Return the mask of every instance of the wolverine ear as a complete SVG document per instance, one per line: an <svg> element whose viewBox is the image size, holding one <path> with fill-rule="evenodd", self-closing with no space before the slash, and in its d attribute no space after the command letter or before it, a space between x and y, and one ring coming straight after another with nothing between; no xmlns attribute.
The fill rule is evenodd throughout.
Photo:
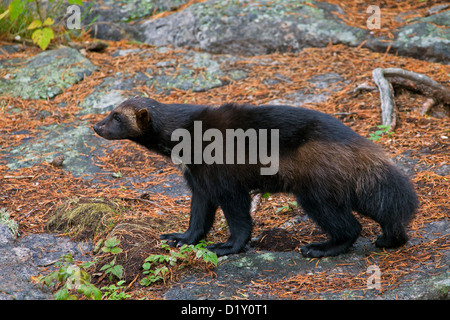
<svg viewBox="0 0 450 320"><path fill-rule="evenodd" d="M143 108L137 111L136 112L136 120L138 125L142 131L143 131L148 128L148 127L150 124L151 118L150 120L150 115L147 109Z"/></svg>

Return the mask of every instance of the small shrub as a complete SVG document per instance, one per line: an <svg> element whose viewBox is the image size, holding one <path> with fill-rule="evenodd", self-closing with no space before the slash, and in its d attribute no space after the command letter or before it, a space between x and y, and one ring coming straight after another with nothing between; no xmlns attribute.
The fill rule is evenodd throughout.
<svg viewBox="0 0 450 320"><path fill-rule="evenodd" d="M211 264L217 267L217 255L206 248L207 243L203 241L196 245L187 245L185 244L178 249L173 249L163 241L161 244L161 248L167 250L169 254L153 254L146 258L143 266L145 277L140 281L141 285L148 286L156 282L163 281L165 284L171 273L171 268L177 266L181 268L188 264L193 264L196 262L201 261L209 265Z"/></svg>
<svg viewBox="0 0 450 320"><path fill-rule="evenodd" d="M101 289L103 292L103 298L107 299L108 300L124 300L131 297L131 295L126 294L124 291L125 286L121 286L126 282L122 280L118 282L117 281L117 285L113 284L109 286L102 287Z"/></svg>
<svg viewBox="0 0 450 320"><path fill-rule="evenodd" d="M54 19L65 0L51 0L46 3L42 0L12 0L7 7L0 6L3 12L0 12L0 30L13 36L20 36L26 38L30 38L30 32L32 41L39 46L42 50L46 49L55 35L56 24ZM71 5L83 6L83 0L66 0Z"/></svg>
<svg viewBox="0 0 450 320"><path fill-rule="evenodd" d="M97 262L87 262L80 265L79 266L74 264L72 255L70 253L62 256L55 264L58 268L57 270L52 272L46 276L38 276L37 281L46 285L52 288L58 286L60 287L54 295L56 300L76 300L79 298L73 293L83 294L87 299L100 300L102 299L102 292L91 283L91 275L85 270Z"/></svg>
<svg viewBox="0 0 450 320"><path fill-rule="evenodd" d="M378 125L377 128L381 129L380 130L376 130L374 133L370 133L369 136L370 136L368 140L377 141L382 138L380 137L384 134L388 134L388 135L390 138L393 134L394 133L389 131L389 126L382 125Z"/></svg>

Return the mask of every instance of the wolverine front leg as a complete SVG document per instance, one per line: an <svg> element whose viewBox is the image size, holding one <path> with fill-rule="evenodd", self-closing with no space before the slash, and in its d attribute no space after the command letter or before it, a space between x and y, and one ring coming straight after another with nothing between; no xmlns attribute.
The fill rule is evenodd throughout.
<svg viewBox="0 0 450 320"><path fill-rule="evenodd" d="M184 244L195 244L204 239L211 228L214 221L214 218L218 205L212 201L208 196L200 192L193 190L189 226L188 230L183 233L175 233L163 234L159 237L163 240L168 240L170 246L180 246Z"/></svg>
<svg viewBox="0 0 450 320"><path fill-rule="evenodd" d="M220 200L220 205L227 221L230 232L230 237L225 243L219 243L209 246L208 249L214 252L219 256L240 253L244 248L250 239L252 230L252 220L250 214L250 194L246 191L238 191L237 187L236 190L231 193L225 193Z"/></svg>

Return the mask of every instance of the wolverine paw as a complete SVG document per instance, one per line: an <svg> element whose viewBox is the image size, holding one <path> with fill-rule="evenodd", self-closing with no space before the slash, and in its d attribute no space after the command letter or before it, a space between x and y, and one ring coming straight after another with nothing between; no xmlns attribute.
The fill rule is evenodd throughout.
<svg viewBox="0 0 450 320"><path fill-rule="evenodd" d="M318 258L330 256L336 256L342 253L347 252L354 241L352 240L350 241L346 241L342 243L338 244L334 243L330 241L313 243L301 247L301 252L304 257L311 258Z"/></svg>
<svg viewBox="0 0 450 320"><path fill-rule="evenodd" d="M207 249L215 253L218 257L227 255L236 254L242 252L245 248L245 244L243 245L239 243L235 243L226 241L228 242L222 243L218 243L207 247Z"/></svg>
<svg viewBox="0 0 450 320"><path fill-rule="evenodd" d="M160 237L161 240L167 240L168 244L172 247L180 247L185 244L195 244L195 242L191 240L189 236L184 233L170 233L166 234L161 234Z"/></svg>
<svg viewBox="0 0 450 320"><path fill-rule="evenodd" d="M403 245L408 241L408 237L405 233L401 233L394 236L388 236L384 234L378 236L376 242L375 240L375 245L380 248L394 248L399 247Z"/></svg>

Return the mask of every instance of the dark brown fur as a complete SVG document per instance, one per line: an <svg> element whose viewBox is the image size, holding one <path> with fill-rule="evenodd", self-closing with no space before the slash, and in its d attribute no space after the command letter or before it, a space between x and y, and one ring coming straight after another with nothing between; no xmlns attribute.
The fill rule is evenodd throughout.
<svg viewBox="0 0 450 320"><path fill-rule="evenodd" d="M115 109L102 121L93 128L98 134L108 139L130 139L160 154L171 156L171 151L178 142L170 140L174 129L183 128L193 133L194 121L201 121L203 131L213 127L224 133L226 129L279 129L279 171L273 175L261 175L260 168L265 167L260 161L256 164L196 164L192 161L183 165L183 174L192 191L191 218L188 230L184 233L174 233L161 236L175 245L196 243L206 236L212 225L217 207L221 206L228 223L231 235L227 242L213 245L210 249L221 255L240 252L250 238L252 226L250 214L250 191L257 190L268 192L292 192L305 211L331 238L326 242L310 244L302 247L302 253L309 257L319 257L339 254L348 250L359 235L361 226L353 215L352 210L365 215L380 223L383 233L376 241L376 245L382 247L397 247L407 242L405 227L412 218L418 204L416 195L410 182L391 162L380 147L360 136L331 116L312 110L282 106L251 106L225 105L219 108L198 105L162 104L152 99L137 98L126 101ZM209 144L203 141L203 147ZM122 117L120 121L113 120Z"/></svg>

